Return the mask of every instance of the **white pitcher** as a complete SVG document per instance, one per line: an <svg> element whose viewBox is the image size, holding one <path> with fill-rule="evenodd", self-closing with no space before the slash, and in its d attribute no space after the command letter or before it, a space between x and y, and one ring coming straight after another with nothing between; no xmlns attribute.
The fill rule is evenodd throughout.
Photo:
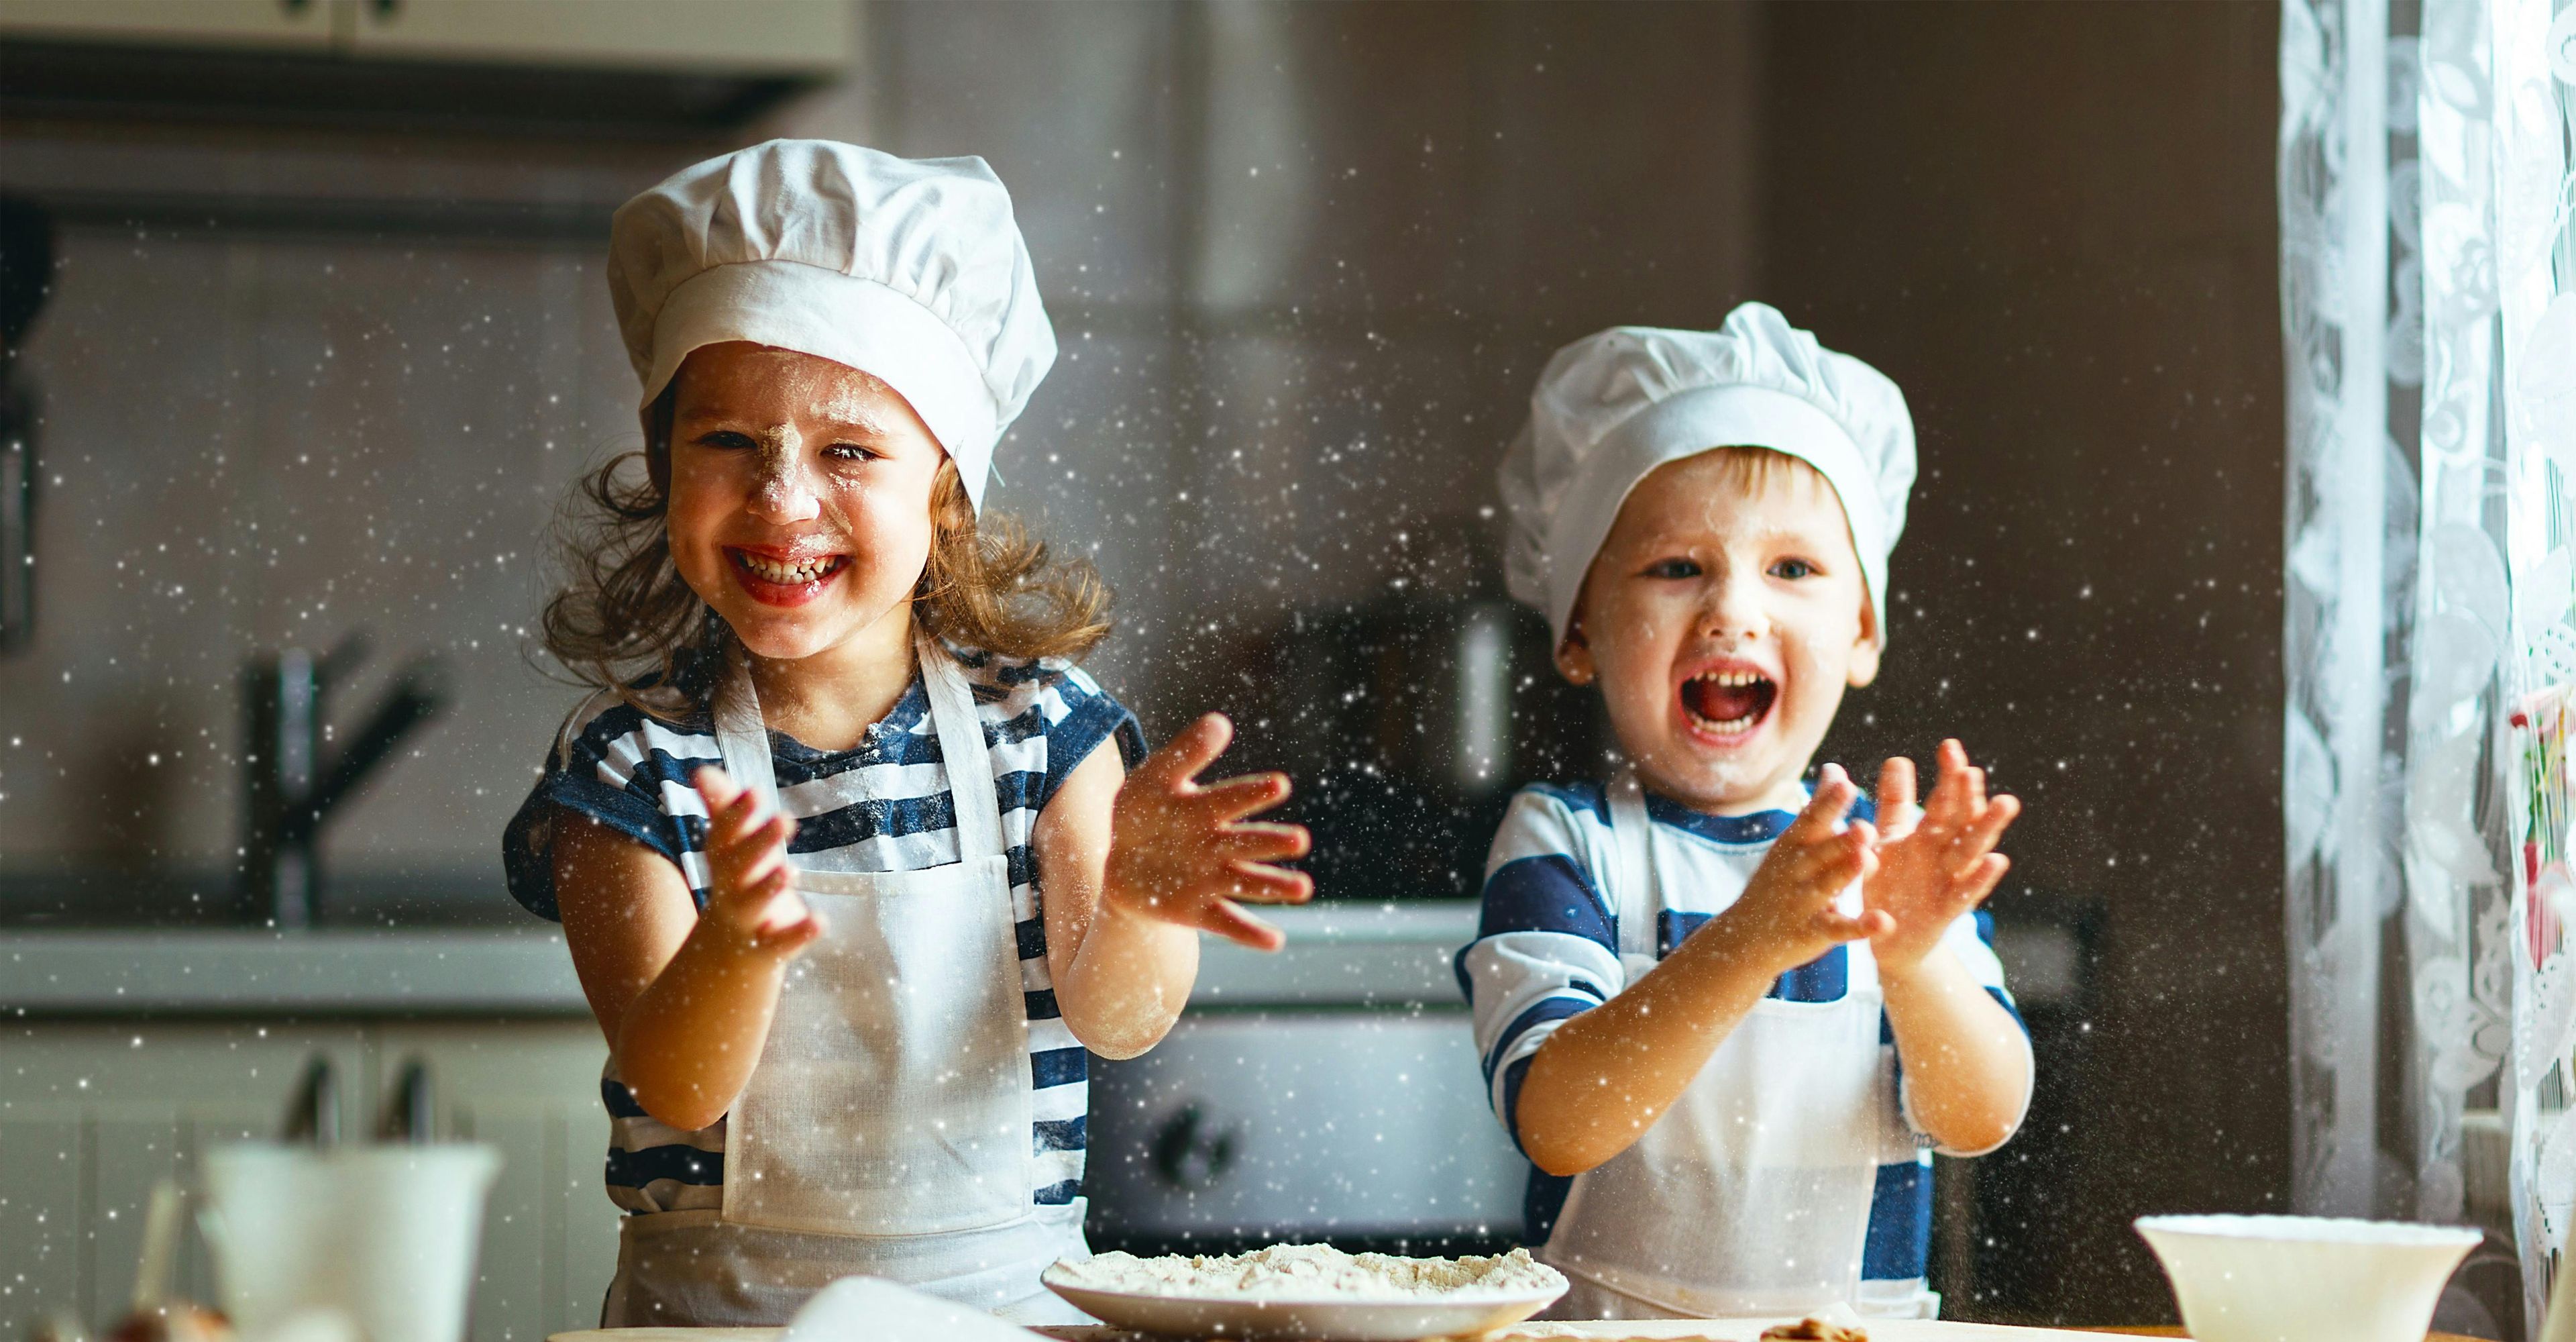
<svg viewBox="0 0 2576 1342"><path fill-rule="evenodd" d="M487 1145L457 1143L319 1148L247 1142L213 1149L205 1156L206 1236L213 1250L220 1303L244 1338L256 1342L296 1316L314 1310L336 1311L358 1327L364 1342L462 1342L486 1195L502 1164L499 1151Z"/></svg>

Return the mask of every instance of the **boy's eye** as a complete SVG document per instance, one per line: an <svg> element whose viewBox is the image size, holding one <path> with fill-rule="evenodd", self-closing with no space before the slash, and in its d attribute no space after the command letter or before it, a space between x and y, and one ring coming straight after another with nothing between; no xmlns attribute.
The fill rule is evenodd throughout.
<svg viewBox="0 0 2576 1342"><path fill-rule="evenodd" d="M1812 576L1816 571L1815 566L1807 560L1794 558L1786 558L1773 563L1770 571L1772 576L1793 580Z"/></svg>
<svg viewBox="0 0 2576 1342"><path fill-rule="evenodd" d="M1702 570L1697 562L1687 558L1674 557L1656 561L1644 570L1642 576L1657 579L1686 579L1701 576Z"/></svg>

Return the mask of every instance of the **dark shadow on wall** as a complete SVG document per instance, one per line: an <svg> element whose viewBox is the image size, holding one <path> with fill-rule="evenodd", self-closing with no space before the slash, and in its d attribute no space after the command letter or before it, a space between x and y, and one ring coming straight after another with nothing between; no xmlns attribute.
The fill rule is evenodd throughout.
<svg viewBox="0 0 2576 1342"><path fill-rule="evenodd" d="M2276 12L2254 4L1778 4L1763 10L1763 292L1830 345L1869 359L1904 387L1919 426L1923 471L1893 568L1892 646L1882 682L1850 700L1824 755L1869 767L1892 750L1924 757L1942 735L1960 735L2031 808L2009 844L2018 865L1995 904L2000 917L2071 923L2098 909L2084 1009L2041 1046L2081 1060L2084 1092L2045 1103L2050 1128L1979 1164L1976 1216L1947 1282L1951 1317L2074 1323L2171 1319L2171 1297L2129 1221L2150 1212L2285 1210L2289 1128L2279 795L2282 422L2273 177Z"/></svg>

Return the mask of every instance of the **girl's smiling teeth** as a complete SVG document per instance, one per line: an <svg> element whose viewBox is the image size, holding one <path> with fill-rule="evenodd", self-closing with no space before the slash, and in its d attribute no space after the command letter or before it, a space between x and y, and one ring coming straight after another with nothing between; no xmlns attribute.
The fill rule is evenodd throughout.
<svg viewBox="0 0 2576 1342"><path fill-rule="evenodd" d="M818 582L835 574L848 563L846 554L820 554L798 559L777 558L738 547L726 547L725 553L738 570L750 577L769 584L789 586Z"/></svg>
<svg viewBox="0 0 2576 1342"><path fill-rule="evenodd" d="M1733 738L1751 732L1767 715L1777 698L1777 687L1770 677L1751 670L1712 670L1682 681L1679 693L1681 706L1689 723L1699 734Z"/></svg>

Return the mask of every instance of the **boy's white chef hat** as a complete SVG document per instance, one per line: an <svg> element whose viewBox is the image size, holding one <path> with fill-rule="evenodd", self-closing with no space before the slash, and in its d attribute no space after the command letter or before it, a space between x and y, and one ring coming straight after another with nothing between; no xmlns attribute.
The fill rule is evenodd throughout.
<svg viewBox="0 0 2576 1342"><path fill-rule="evenodd" d="M1547 363L1531 396L1531 415L1502 462L1500 484L1511 524L1505 564L1511 594L1545 612L1561 645L1588 570L1633 486L1659 465L1715 448L1744 445L1772 449L1812 464L1834 488L1844 508L1884 646L1887 557L1903 527L1916 461L1913 427L1902 394L1891 380L1856 358L1824 349L1767 304L1744 303L1714 332L1635 327L1611 328L1565 346Z"/></svg>
<svg viewBox="0 0 2576 1342"><path fill-rule="evenodd" d="M978 510L996 444L1051 366L1058 351L1007 191L981 158L907 160L864 147L821 140L775 140L695 164L623 204L613 219L607 278L624 341L649 406L691 351L709 344L742 340L816 355L875 375L904 396L954 461Z"/></svg>

